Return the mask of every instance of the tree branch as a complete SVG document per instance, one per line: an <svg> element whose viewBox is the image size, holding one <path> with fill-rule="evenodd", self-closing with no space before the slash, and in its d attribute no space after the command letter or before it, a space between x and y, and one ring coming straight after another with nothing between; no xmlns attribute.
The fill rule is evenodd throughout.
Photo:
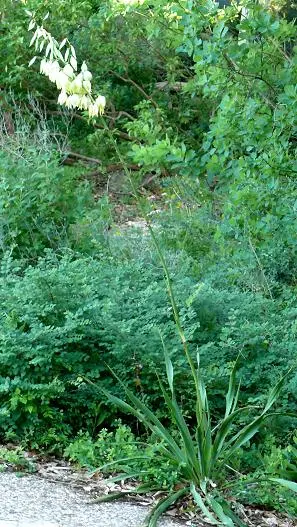
<svg viewBox="0 0 297 527"><path fill-rule="evenodd" d="M222 53L227 63L232 70L236 73L244 77L250 78L255 80L259 80L266 84L275 94L276 90L274 86L260 75L256 75L242 71L236 63L236 62L231 59L226 53Z"/></svg>
<svg viewBox="0 0 297 527"><path fill-rule="evenodd" d="M133 80L129 78L124 77L116 72L112 70L111 69L110 73L121 80L132 85L148 100L152 103L155 108L158 108L158 105L151 96L146 93L144 89L140 86Z"/></svg>
<svg viewBox="0 0 297 527"><path fill-rule="evenodd" d="M84 161L88 163L101 164L102 164L102 161L96 158L90 157L74 152L68 152L68 158L73 158L75 159Z"/></svg>

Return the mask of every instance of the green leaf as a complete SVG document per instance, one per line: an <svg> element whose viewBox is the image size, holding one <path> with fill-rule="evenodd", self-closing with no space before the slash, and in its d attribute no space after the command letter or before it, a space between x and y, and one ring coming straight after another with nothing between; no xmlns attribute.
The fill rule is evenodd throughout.
<svg viewBox="0 0 297 527"><path fill-rule="evenodd" d="M296 493L297 493L297 483L292 481L280 478L269 478L269 480L277 483L283 486Z"/></svg>
<svg viewBox="0 0 297 527"><path fill-rule="evenodd" d="M213 497L210 497L206 496L206 499L210 506L224 526L229 527L234 527L234 523L230 517L225 514L223 509L220 503L216 501Z"/></svg>
<svg viewBox="0 0 297 527"><path fill-rule="evenodd" d="M124 458L121 458L107 463L97 468L93 471L90 473L93 475L99 472L103 472L107 470L106 469L118 464L120 465L121 464L137 460L148 460L152 459L148 456L142 455L138 455L140 456L132 456Z"/></svg>
<svg viewBox="0 0 297 527"><path fill-rule="evenodd" d="M277 383L272 389L270 393L269 394L265 407L263 411L263 414L267 412L275 402L279 396L281 391L288 376L289 375L293 368L290 368L290 369Z"/></svg>
<svg viewBox="0 0 297 527"><path fill-rule="evenodd" d="M238 368L238 366L239 356L238 356L234 365L231 372L229 380L229 386L228 391L226 395L226 404L225 417L228 417L229 414L235 410L237 403L239 394L240 386L240 384L237 389L236 391L236 375Z"/></svg>
<svg viewBox="0 0 297 527"><path fill-rule="evenodd" d="M197 491L195 486L192 482L190 486L191 493L196 503L205 516L207 517L211 524L216 525L220 525L220 524L206 506L202 499L200 495Z"/></svg>
<svg viewBox="0 0 297 527"><path fill-rule="evenodd" d="M172 505L189 492L189 488L185 487L187 488L178 489L180 490L171 493L165 498L160 500L157 505L153 508L151 512L147 517L144 524L148 527L156 527L158 520L163 513Z"/></svg>
<svg viewBox="0 0 297 527"><path fill-rule="evenodd" d="M137 471L139 472L123 473L116 475L118 476L110 477L106 478L108 479L103 480L103 483L107 484L117 482L124 481L130 479L135 479L140 480L142 476L149 474L149 471ZM97 468L96 471L91 471L90 476L97 472Z"/></svg>

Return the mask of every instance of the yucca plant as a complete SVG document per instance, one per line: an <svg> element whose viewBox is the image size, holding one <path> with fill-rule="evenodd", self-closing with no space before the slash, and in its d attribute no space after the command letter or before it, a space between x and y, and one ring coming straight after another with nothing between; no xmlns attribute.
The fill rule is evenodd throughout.
<svg viewBox="0 0 297 527"><path fill-rule="evenodd" d="M240 384L235 383L239 360L236 361L230 374L229 385L226 395L225 414L220 421L213 425L209 405L207 391L200 368L200 359L198 350L196 360L192 358L181 323L167 266L154 233L149 224L149 228L163 267L169 296L173 311L176 325L189 366L190 374L195 386L195 424L190 428L177 401L174 384L174 368L163 339L160 335L164 353L168 387L164 386L160 379L158 379L172 425L170 430L156 417L155 413L116 377L125 392L126 400L117 397L105 390L101 390L111 403L116 405L123 411L133 415L160 440L163 446L163 454L176 469L180 476L179 484L168 490L167 496L154 507L148 517L146 523L148 527L155 527L160 516L174 503L186 495L191 495L194 502L209 522L215 525L224 525L230 527L245 525L233 511L219 488L217 476L224 471L235 452L251 440L259 430L265 419L276 414L272 409L286 379L287 375L279 380L268 396L264 407L249 406L238 408ZM286 485L289 489L297 491L297 483L277 478L269 478L275 483ZM245 423L250 414L254 415L247 424L236 427L236 421L245 414ZM143 493L152 490L147 483L134 489L136 493ZM112 493L101 500L111 500L123 496L123 493ZM134 472L130 477L141 479L141 475ZM119 479L128 478L129 474L117 478Z"/></svg>
<svg viewBox="0 0 297 527"><path fill-rule="evenodd" d="M254 406L237 408L239 389L236 385L237 362L230 375L229 388L226 397L226 405L224 418L213 427L206 389L201 374L198 355L197 365L194 364L189 354L188 358L190 363L196 391L196 416L194 429L190 429L184 417L176 398L174 386L174 369L168 353L163 342L169 390L166 390L159 378L160 385L172 424L172 431L168 430L156 416L154 412L128 389L120 379L117 379L125 392L127 401L122 400L106 391L102 390L111 403L115 404L123 411L133 415L148 428L163 442L163 454L177 470L180 476L180 482L174 489L169 491L167 497L159 502L153 509L147 520L147 527L155 527L161 514L175 502L184 496L191 494L198 507L211 523L215 525L224 525L232 527L245 525L233 512L217 486L217 475L227 466L230 459L236 451L250 440L259 430L264 420L275 413L270 411L286 379L282 378L271 391L267 398L265 407L247 424L236 430L234 426L236 419L242 415L258 408ZM277 483L285 485L292 490L297 491L297 484L293 482L274 478L269 478ZM153 490L147 485L142 485L135 489L136 494ZM117 499L121 494L111 494L108 499ZM134 471L133 478L137 477ZM118 478L123 479L122 475Z"/></svg>

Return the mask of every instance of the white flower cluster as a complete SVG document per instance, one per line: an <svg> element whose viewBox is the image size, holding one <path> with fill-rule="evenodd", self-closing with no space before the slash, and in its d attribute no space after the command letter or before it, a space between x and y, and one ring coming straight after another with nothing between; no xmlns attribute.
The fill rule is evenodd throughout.
<svg viewBox="0 0 297 527"><path fill-rule="evenodd" d="M95 99L91 96L92 88L91 83L92 75L88 70L85 61L82 65L80 74L76 74L73 66L68 63L62 68L60 66L58 60L49 60L42 58L40 65L40 72L47 76L51 82L55 83L58 89L61 90L58 98L58 102L60 105L64 105L68 108L77 108L87 110L90 117L98 116L103 114L106 102L105 96L99 96Z"/></svg>
<svg viewBox="0 0 297 527"><path fill-rule="evenodd" d="M30 47L35 43L35 50L41 52L45 48L44 57L41 61L40 66L40 72L48 77L51 82L55 83L60 92L58 99L58 103L69 108L77 108L87 110L90 117L95 117L103 114L106 103L105 97L100 95L95 98L92 95L92 84L91 86L92 75L84 61L82 65L80 73L77 73L77 63L75 50L66 37L60 45L43 26L38 26L32 12L26 11L31 18L28 29L30 31L36 29L30 43ZM29 67L33 64L37 58L35 55L30 62ZM67 48L64 57L61 52L66 44ZM45 21L48 17L49 13L44 18Z"/></svg>

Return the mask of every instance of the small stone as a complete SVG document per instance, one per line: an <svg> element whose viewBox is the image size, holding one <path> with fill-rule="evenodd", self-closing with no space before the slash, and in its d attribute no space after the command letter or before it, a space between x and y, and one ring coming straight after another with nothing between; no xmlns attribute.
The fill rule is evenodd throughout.
<svg viewBox="0 0 297 527"><path fill-rule="evenodd" d="M270 527L274 527L278 525L278 520L275 516L271 516L271 517L264 519L265 523Z"/></svg>

